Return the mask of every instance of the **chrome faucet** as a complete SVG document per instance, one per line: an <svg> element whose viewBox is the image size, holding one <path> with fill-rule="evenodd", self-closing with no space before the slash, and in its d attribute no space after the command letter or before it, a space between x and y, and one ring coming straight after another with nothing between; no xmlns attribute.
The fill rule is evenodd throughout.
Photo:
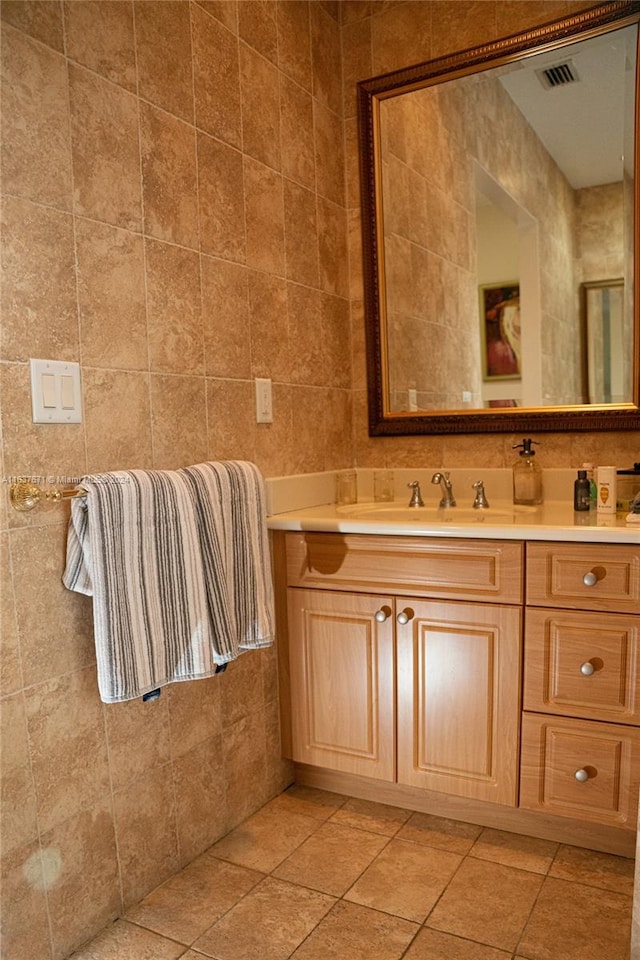
<svg viewBox="0 0 640 960"><path fill-rule="evenodd" d="M479 480L472 484L472 486L476 492L473 504L473 509L484 509L489 508L489 504L486 498L483 481Z"/></svg>
<svg viewBox="0 0 640 960"><path fill-rule="evenodd" d="M456 507L456 501L453 494L452 485L449 477L449 473L443 473L437 472L432 476L431 483L434 484L441 484L442 496L439 504L439 508Z"/></svg>
<svg viewBox="0 0 640 960"><path fill-rule="evenodd" d="M424 502L421 494L419 481L411 481L407 485L412 491L411 499L408 505L411 508L424 507Z"/></svg>

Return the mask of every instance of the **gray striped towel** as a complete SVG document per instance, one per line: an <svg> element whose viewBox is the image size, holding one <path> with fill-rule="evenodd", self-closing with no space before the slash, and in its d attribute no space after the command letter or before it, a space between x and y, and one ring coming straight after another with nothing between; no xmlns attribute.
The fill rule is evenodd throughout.
<svg viewBox="0 0 640 960"><path fill-rule="evenodd" d="M87 497L73 498L67 541L67 559L63 582L68 589L92 596L100 697L105 703L134 699L169 682L202 678L214 674L217 666L235 659L241 651L271 645L274 635L273 591L268 543L263 478L255 465L241 461L222 461L195 465L176 471L129 470L95 475L81 479Z"/></svg>

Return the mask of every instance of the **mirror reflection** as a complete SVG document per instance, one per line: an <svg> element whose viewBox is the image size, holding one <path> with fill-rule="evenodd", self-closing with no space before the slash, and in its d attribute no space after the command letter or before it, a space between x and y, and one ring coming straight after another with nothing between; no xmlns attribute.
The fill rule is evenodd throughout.
<svg viewBox="0 0 640 960"><path fill-rule="evenodd" d="M631 338L633 319L631 297L624 294L615 354L608 353L610 391L590 390L588 373L602 380L593 363L604 358L601 343L596 354L587 352L595 342L581 321L581 285L623 279L622 291L632 290L634 89L637 27L631 26L507 65L393 97L380 103L380 144L388 373L388 410L399 411L560 406L597 402L622 403L632 401L632 352L621 348Z"/></svg>

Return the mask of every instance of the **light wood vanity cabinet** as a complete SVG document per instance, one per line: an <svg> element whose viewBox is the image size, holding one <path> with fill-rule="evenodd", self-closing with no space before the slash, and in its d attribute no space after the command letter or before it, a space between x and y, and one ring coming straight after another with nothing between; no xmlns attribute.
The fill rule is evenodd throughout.
<svg viewBox="0 0 640 960"><path fill-rule="evenodd" d="M520 805L527 808L635 830L640 769L640 682L638 645L640 630L640 551L632 547L612 545L538 543L527 546L527 606L525 618L525 658Z"/></svg>
<svg viewBox="0 0 640 960"><path fill-rule="evenodd" d="M520 702L522 544L464 540L418 540L414 538L288 534L286 539L292 758L296 761L472 799L517 804L518 738Z"/></svg>
<svg viewBox="0 0 640 960"><path fill-rule="evenodd" d="M275 537L281 632L281 685L284 753L296 761L300 782L437 814L633 856L640 772L640 548L629 545L510 541L290 532Z"/></svg>

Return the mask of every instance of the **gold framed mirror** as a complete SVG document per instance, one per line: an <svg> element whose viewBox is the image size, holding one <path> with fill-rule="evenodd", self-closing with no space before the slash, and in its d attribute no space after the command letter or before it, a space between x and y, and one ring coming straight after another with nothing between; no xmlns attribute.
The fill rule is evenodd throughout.
<svg viewBox="0 0 640 960"><path fill-rule="evenodd" d="M358 99L369 420L370 436L488 432L640 430L640 308L635 292L640 278L640 190L637 173L639 96L638 41L640 2L608 3L509 38L358 83ZM596 367L603 357L602 342L586 333L585 291L609 287L622 294L615 393L593 386L611 379Z"/></svg>

